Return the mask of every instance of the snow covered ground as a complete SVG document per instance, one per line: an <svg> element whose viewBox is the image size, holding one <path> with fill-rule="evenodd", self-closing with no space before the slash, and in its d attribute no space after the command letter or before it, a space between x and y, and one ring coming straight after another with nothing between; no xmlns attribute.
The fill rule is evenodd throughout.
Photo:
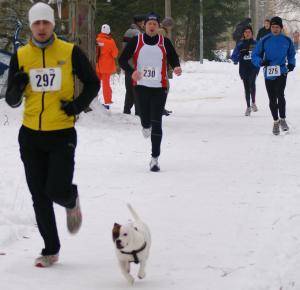
<svg viewBox="0 0 300 290"><path fill-rule="evenodd" d="M43 245L35 224L31 203L18 150L17 135L21 120L22 109L11 109L0 99L0 284L2 290L51 290L130 289L118 268L111 236L111 230L114 222L126 223L131 217L125 203L130 202L151 229L153 242L145 280L136 281L135 289L208 290L300 290L300 284L300 148L300 107L299 90L300 72L298 68L289 75L286 92L288 120L292 128L289 135L272 136L272 121L263 79L260 73L257 83L257 104L260 110L249 117L244 116L245 106L242 83L238 76L237 67L229 63L205 62L202 66L194 61L183 65L184 74L171 80L171 89L166 108L174 111L172 115L163 119L164 136L160 161L161 173L149 173L150 143L142 137L138 117L122 115L124 92L124 78L115 76L113 80L114 104L110 112L104 112L96 100L92 105L93 109L91 113L81 115L77 127L79 141L77 150L75 180L79 187L84 218L83 227L77 236L70 236L66 230L64 209L57 206L56 210L62 246L59 263L50 269L33 268L33 262Z"/></svg>

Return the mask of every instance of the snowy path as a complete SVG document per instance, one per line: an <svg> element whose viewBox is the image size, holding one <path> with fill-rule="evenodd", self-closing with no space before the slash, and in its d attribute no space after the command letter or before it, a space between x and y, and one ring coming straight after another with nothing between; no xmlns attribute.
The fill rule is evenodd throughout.
<svg viewBox="0 0 300 290"><path fill-rule="evenodd" d="M29 194L25 182L22 165L18 155L17 136L21 112L10 110L0 99L0 177L0 255L0 273L1 289L62 290L129 289L118 268L111 239L111 228L115 221L123 223L131 218L125 204L129 200L151 229L153 241L146 279L135 284L136 289L208 290L300 290L300 265L300 136L300 103L298 89L300 78L300 68L289 76L287 87L287 116L293 127L290 135L272 136L272 122L263 81L259 74L257 103L260 110L249 118L243 116L245 108L242 85L234 65L208 62L201 66L196 63L185 64L183 76L172 81L172 89L167 105L174 113L164 119L164 137L160 161L162 172L155 174L148 171L150 146L148 140L143 139L137 117L120 115L123 99L123 83L116 77L114 81L115 104L111 113L106 114L94 103L94 111L81 117L77 127L79 138L76 161L75 181L79 184L84 217L83 228L77 237L70 236L65 229L65 213L61 207L56 209L62 245L60 262L50 269L40 269L32 267L33 260L41 249L42 243L34 223ZM7 114L9 123L4 125Z"/></svg>

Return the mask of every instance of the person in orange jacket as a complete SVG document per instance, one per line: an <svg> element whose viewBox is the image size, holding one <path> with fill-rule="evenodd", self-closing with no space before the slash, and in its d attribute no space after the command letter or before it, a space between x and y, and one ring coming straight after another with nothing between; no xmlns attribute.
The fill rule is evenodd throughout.
<svg viewBox="0 0 300 290"><path fill-rule="evenodd" d="M103 95L104 102L103 105L108 110L111 103L112 105L112 90L110 84L110 75L116 71L115 59L117 58L118 54L118 49L114 40L111 35L111 30L109 24L103 24L101 28L101 33L98 34L96 38L96 70L98 78L102 81Z"/></svg>

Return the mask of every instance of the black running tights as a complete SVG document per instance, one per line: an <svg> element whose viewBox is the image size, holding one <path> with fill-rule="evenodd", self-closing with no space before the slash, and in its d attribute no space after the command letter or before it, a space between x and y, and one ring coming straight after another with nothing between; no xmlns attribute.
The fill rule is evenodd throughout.
<svg viewBox="0 0 300 290"><path fill-rule="evenodd" d="M140 107L140 112L141 124L143 128L152 128L151 134L152 152L152 157L158 157L160 154L160 149L162 137L162 116L167 96L166 89L160 88L153 88L142 86L136 86L136 93Z"/></svg>
<svg viewBox="0 0 300 290"><path fill-rule="evenodd" d="M252 72L245 78L243 78L244 87L245 91L245 95L247 106L248 107L250 107L250 98L252 101L252 103L255 103L256 89L256 78L257 74L254 70L254 72Z"/></svg>
<svg viewBox="0 0 300 290"><path fill-rule="evenodd" d="M286 116L286 103L284 95L284 91L286 86L287 76L285 75L281 75L281 76L277 78L274 80L265 80L266 87L269 99L269 105L272 115L272 116L275 121L278 120L278 112L280 117L280 118L284 119Z"/></svg>

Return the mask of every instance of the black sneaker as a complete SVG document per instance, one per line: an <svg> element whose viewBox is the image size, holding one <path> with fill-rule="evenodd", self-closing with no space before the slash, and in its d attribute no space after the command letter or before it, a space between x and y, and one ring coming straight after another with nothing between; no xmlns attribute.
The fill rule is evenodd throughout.
<svg viewBox="0 0 300 290"><path fill-rule="evenodd" d="M163 114L165 116L169 116L172 112L172 111L164 109Z"/></svg>

